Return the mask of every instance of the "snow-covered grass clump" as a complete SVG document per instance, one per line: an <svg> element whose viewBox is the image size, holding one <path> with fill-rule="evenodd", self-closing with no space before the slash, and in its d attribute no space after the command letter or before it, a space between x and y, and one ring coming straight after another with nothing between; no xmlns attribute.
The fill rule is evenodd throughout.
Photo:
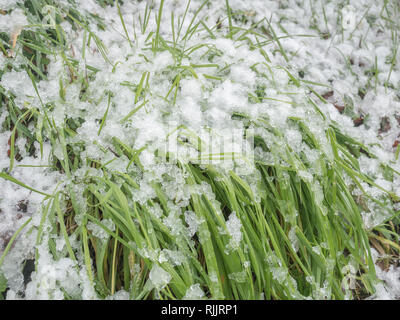
<svg viewBox="0 0 400 320"><path fill-rule="evenodd" d="M0 184L0 291L9 299L124 299L341 299L379 297L384 288L399 290L396 282L386 287L382 281L396 276L394 264L399 252L398 227L400 171L398 129L400 121L400 78L398 64L399 3L387 1L377 6L374 1L123 1L75 1L25 0L0 5L0 141Z"/></svg>

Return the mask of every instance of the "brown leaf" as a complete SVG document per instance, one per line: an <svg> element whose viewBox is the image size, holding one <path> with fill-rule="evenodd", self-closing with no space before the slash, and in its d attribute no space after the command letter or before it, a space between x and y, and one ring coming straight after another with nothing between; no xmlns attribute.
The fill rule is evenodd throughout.
<svg viewBox="0 0 400 320"><path fill-rule="evenodd" d="M389 117L386 116L381 118L379 133L384 133L388 132L391 128L390 120Z"/></svg>
<svg viewBox="0 0 400 320"><path fill-rule="evenodd" d="M364 117L362 116L359 117L353 120L354 126L359 127L357 126L361 126L364 122Z"/></svg>
<svg viewBox="0 0 400 320"><path fill-rule="evenodd" d="M385 255L386 253L382 246L381 245L376 239L370 238L370 241L373 247L378 251L380 255Z"/></svg>
<svg viewBox="0 0 400 320"><path fill-rule="evenodd" d="M325 93L321 96L325 99L327 99L333 96L334 95L334 91L329 91Z"/></svg>
<svg viewBox="0 0 400 320"><path fill-rule="evenodd" d="M340 105L335 103L334 106L341 114L344 112L345 108L344 106Z"/></svg>

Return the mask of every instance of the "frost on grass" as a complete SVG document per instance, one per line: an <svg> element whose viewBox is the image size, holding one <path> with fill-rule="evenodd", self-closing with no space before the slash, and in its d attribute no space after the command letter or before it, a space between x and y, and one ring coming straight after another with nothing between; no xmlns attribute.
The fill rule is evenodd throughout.
<svg viewBox="0 0 400 320"><path fill-rule="evenodd" d="M57 8L47 6L47 0L29 0L38 2L47 25L18 1L0 1L0 151L1 190L0 195L0 252L5 250L14 232L32 217L31 222L20 234L1 267L9 286L9 297L48 298L125 298L129 295L144 297L154 288L161 293L174 282L181 283L173 293L177 298L234 298L269 297L314 298L345 297L341 289L342 267L348 265L350 257L341 253L351 250L360 261L371 261L367 233L383 225L399 211L398 199L400 180L398 155L400 116L400 77L397 61L400 57L397 38L399 9L394 3L377 4L373 1L350 1L345 7L333 1L314 6L312 1L229 1L231 16L227 17L226 1L193 1L187 10L185 1L167 1L157 22L161 1L130 1L118 6L99 1L60 1ZM21 273L23 261L34 256L38 265L25 289ZM109 281L115 263L130 271L115 281ZM238 286L253 280L254 273L260 281L245 293ZM360 262L359 268L373 284L373 271ZM116 233L119 238L115 239L98 224ZM138 289L145 281L140 277L149 277L148 287ZM353 250L353 233L361 245ZM220 271L218 264L222 258L227 271ZM57 26L53 25L52 14L57 14ZM337 255L337 265L332 265L331 258Z"/></svg>

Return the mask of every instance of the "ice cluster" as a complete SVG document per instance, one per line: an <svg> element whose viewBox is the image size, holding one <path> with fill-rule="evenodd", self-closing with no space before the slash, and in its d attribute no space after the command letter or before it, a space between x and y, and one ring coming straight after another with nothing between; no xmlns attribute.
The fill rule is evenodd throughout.
<svg viewBox="0 0 400 320"><path fill-rule="evenodd" d="M77 225L82 223L85 211L84 184L90 179L101 179L103 171L85 165L93 161L110 171L131 175L138 188L132 187L130 201L145 205L158 197L154 184L161 183L168 214L164 214L158 202L147 208L174 236L202 237L202 220L192 211L184 211L193 195L206 197L219 215L223 213L210 185L189 183L185 169L166 161L166 149L180 163L198 162L205 167L211 162L222 173L232 171L249 183L257 197L257 174L248 156L264 163L286 165L281 148L286 142L294 153L303 154L313 171L298 164L298 178L313 185L317 204L322 206L323 192L316 176L322 175L318 161L333 157L325 131L332 121L345 133L368 145L378 159L360 154L360 170L389 192L400 194L400 176L387 177L382 165L389 165L400 171L394 145L400 143L400 70L391 62L400 59L400 50L393 52L393 38L389 31L373 22L380 16L381 6L375 1L351 0L345 8L339 8L334 1L328 1L323 12L308 1L230 0L231 10L243 12L244 20L266 17L282 27L277 31L281 48L274 45L265 53L221 35L212 38L205 29L185 39L185 56L175 56L173 50L150 51L148 34L138 29L138 14L144 12L147 1L132 1L121 4L121 14L129 31L127 37L116 7L102 6L95 0L59 1L60 11L72 6L92 17L88 23L98 37L88 42L88 30L73 29L67 21L62 23L68 50L78 74L74 75L60 52L48 56L47 79L34 84L23 66L27 63L22 53L23 47L18 42L8 58L0 51L0 85L6 96L12 97L17 109L36 108L41 115L38 121L45 121L44 113L58 129L72 121L77 124L75 134L56 144L51 145L50 132L40 147L36 141L34 153L27 149L26 137L16 137L15 142L20 158L15 161L12 176L31 188L49 194L62 190L75 190L77 204L81 209L74 220ZM0 253L5 249L15 231L32 217L32 224L22 232L1 268L9 283L8 298L57 299L81 297L93 299L97 296L83 264L84 256L73 238L70 245L78 252L76 260L68 258L55 259L50 250L61 253L68 249L64 239L50 232L52 217L47 217L45 196L7 180L0 180ZM161 267L168 260L174 267L183 264L186 259L179 250L141 248L143 256L155 262L149 274L149 285L161 291L171 280L171 274ZM26 16L17 1L0 1L0 23L0 31L14 38L24 29L35 30L33 18ZM241 218L233 211L226 215L224 235L230 237L227 253L242 246ZM392 267L387 273L379 271L378 276L386 281L377 292L376 298L399 296L398 271ZM50 163L66 160L66 144L81 153L80 168L70 174L52 170ZM172 33L170 22L171 11L176 17L185 13L185 1L166 1L160 34L169 40ZM296 290L296 284L274 255L265 262L272 265L273 279ZM363 216L366 229L384 222L389 214L371 203ZM10 168L9 145L10 131L0 128L0 172ZM297 127L287 120L295 118L306 122L321 148L318 152L305 143ZM207 21L214 24L225 12L225 1L215 1L200 14ZM266 118L273 129L284 133L281 138L264 129L245 125L234 117L243 115L251 122ZM21 266L37 252L40 257L29 283L24 285ZM137 162L145 169L137 169L126 155L117 157L116 144L138 152ZM254 147L245 136L248 132L261 137L273 154ZM185 299L202 299L205 294L198 283L186 289ZM87 229L97 238L106 240L110 234L93 222L88 222ZM362 186L372 197L381 197L385 192L365 182ZM231 280L242 283L247 275L245 270L228 275ZM344 21L343 33L336 27L338 10L342 10ZM293 228L289 235L294 252L298 250L298 240ZM290 54L291 70L283 68L286 63L284 55L274 53L281 51ZM9 113L0 105L0 125L6 122ZM43 230L46 239L35 249L39 230ZM314 288L323 297L329 297L328 289L324 286ZM188 14L191 18L202 1L195 0ZM111 231L116 231L112 220L104 219L102 223ZM291 72L305 81L300 86L292 82ZM121 290L109 299L128 298L127 293ZM309 96L326 118L322 119L309 100ZM149 19L148 30L156 29L155 19ZM96 16L101 17L106 28L98 28ZM31 130L38 138L42 132L33 126ZM190 18L184 21L182 31L189 26ZM61 202L61 210L67 211L67 203ZM322 248L316 245L314 252L319 255ZM56 244L54 248L48 248L48 242ZM99 41L104 44L106 59ZM327 103L317 97L316 90ZM131 27L135 23L135 36Z"/></svg>

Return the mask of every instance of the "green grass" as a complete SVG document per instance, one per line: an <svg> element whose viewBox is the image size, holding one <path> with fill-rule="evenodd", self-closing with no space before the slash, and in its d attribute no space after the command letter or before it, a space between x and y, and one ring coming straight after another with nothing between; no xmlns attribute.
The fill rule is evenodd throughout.
<svg viewBox="0 0 400 320"><path fill-rule="evenodd" d="M256 174L254 180L242 178L233 171L224 172L212 165L201 166L195 163L176 163L177 170L186 174L185 183L193 187L207 185L213 193L192 193L188 204L177 211L160 182L152 183L157 197L144 203L133 201L132 193L139 188L136 175L145 171L138 157L142 150L134 150L131 145L114 137L112 153L116 157L105 164L97 159L84 159L79 145L73 145L71 138L77 136L78 120L69 118L59 127L51 117L52 104L35 105L21 109L15 106L13 97L0 87L0 112L9 112L3 126L12 133L9 171L0 173L0 178L12 181L24 188L44 194L40 225L31 227L28 220L15 235L0 258L0 266L14 241L23 228L37 229L36 248L46 240L55 260L67 257L84 266L89 280L101 299L124 288L132 299L182 299L192 285L199 284L208 299L328 299L363 298L373 293L377 281L370 248L371 238L387 252L397 257L400 248L397 243L398 213L391 209L392 204L399 201L399 197L377 185L373 178L361 173L358 161L361 153L374 157L369 148L341 132L337 124L329 122L311 97L306 99L306 106L324 129L324 137L317 136L303 119L292 117L288 119L289 125L299 131L310 150L319 151L316 163L309 163L305 154L292 150L284 134L272 125L267 117L251 118L245 114L232 115L269 136L270 142L262 135L254 135L255 145L271 156L274 163L258 159L254 164ZM267 20L255 22L249 27L235 26L235 16L226 0L225 26L222 30L199 17L206 0L196 12L187 29L182 30L190 2L183 17L170 16L173 29L172 39L164 39L160 32L164 4L162 0L158 9L147 6L139 21L139 29L133 31L124 21L118 4L117 8L126 39L134 47L138 32L148 36L147 46L155 55L168 49L177 64L171 66L171 87L162 98L172 104L176 102L181 79L202 75L212 83L226 79L229 67L216 64L184 66L181 62L198 50L207 48L207 55L219 55L218 50L206 41L222 34L240 44L261 52L265 58L262 68L254 67L259 73L273 80L275 70L268 58L269 47L274 45L290 67L290 56L283 48L272 24ZM46 80L47 57L61 56L69 76L60 80L60 99L66 103L64 81L81 84L82 100L97 105L85 92L97 70L89 65L82 71L66 46L60 22L67 19L74 27L85 31L84 48L93 40L107 62L107 50L87 21L95 17L83 17L78 11L71 10L63 16L57 15L57 26L53 29L37 25L32 31L23 31L17 41L23 48L21 57L27 62L21 68L28 72L35 87L38 80ZM31 188L12 176L17 151L14 143L16 134L27 139L29 148L36 140L42 149L45 142L53 147L60 146L63 154L62 160L53 154L51 168L64 174L69 181L65 187L48 194ZM145 71L140 78L124 84L134 90L134 108L121 116L121 122L126 122L153 97L149 80L154 75ZM372 230L366 230L360 213L373 204L389 212L389 219ZM156 265L168 272L172 279L165 287L155 288L149 279L150 270ZM241 223L242 240L238 246L233 243L227 227L228 218L233 211ZM187 211L193 212L199 224L197 234L192 239L185 231L186 222L183 213ZM42 17L39 8L52 1L27 0L24 9L39 21ZM294 87L308 86L325 103L314 87L324 85L300 79L283 66ZM92 167L103 174L100 178L87 174L79 181L73 178L74 172L83 167ZM154 258L161 253L181 253L180 265L175 265L169 260L161 262ZM126 173L112 170L106 166L122 157L129 160ZM99 123L98 136L106 124L113 93L106 91L107 109ZM386 195L376 199L363 190L363 183L382 189ZM249 99L255 104L269 99L260 87L258 92L249 92ZM99 225L109 236L106 240L95 237L88 223ZM46 232L65 239L65 250L57 252L53 237L43 237ZM204 34L204 44L187 47L190 38L197 33ZM116 225L113 231L101 222L108 218ZM154 16L156 20L156 30L148 29L149 20ZM9 51L10 43L0 39L1 47ZM173 218L176 230L165 224L168 218ZM214 74L203 73L202 68L215 68ZM71 244L72 237L79 242L78 249ZM354 196L352 190L361 189L361 196ZM354 281L356 286L349 288L346 281ZM41 259L37 249L36 264ZM392 175L400 174L388 167ZM34 132L27 128L29 124L35 128ZM303 172L312 173L311 180ZM50 232L44 229L49 222ZM159 208L161 215L153 214Z"/></svg>

